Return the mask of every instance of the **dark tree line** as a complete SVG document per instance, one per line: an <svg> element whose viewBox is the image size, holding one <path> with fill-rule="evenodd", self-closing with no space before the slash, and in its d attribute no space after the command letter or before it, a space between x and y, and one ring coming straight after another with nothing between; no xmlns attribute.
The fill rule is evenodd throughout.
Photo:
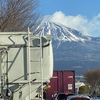
<svg viewBox="0 0 100 100"><path fill-rule="evenodd" d="M39 17L40 14L38 10L38 2L39 4L38 0L0 0L0 30L1 32L14 31L27 31L28 27L32 28L33 30L36 29L36 28L40 22Z"/></svg>

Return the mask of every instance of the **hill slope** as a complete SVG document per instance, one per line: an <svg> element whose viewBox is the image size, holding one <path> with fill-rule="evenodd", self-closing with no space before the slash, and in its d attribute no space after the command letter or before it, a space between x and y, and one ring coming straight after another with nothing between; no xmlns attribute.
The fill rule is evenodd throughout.
<svg viewBox="0 0 100 100"><path fill-rule="evenodd" d="M54 69L59 70L73 70L73 68L76 72L76 74L82 74L86 71L91 69L98 68L100 67L100 37L93 37L86 35L84 35L78 31L67 27L60 24L55 23L51 22L44 22L38 27L44 29L44 34L50 33L51 34L53 39L52 39L54 54Z"/></svg>

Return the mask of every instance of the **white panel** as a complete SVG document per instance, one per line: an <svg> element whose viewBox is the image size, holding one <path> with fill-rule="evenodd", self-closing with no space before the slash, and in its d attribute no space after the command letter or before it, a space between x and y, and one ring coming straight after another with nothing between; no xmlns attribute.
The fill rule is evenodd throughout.
<svg viewBox="0 0 100 100"><path fill-rule="evenodd" d="M27 69L27 58L26 60L27 56L28 55L24 55L26 54L24 53L26 48L25 47L22 47L18 48L10 48L9 52L8 53L8 73L9 81L13 81L16 80L17 81L25 78L25 75L28 73L24 73L28 71L26 71Z"/></svg>

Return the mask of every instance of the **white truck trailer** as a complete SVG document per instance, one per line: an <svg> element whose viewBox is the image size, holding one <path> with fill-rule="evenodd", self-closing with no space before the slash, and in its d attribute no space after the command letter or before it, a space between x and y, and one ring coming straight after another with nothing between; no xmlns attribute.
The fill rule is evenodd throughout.
<svg viewBox="0 0 100 100"><path fill-rule="evenodd" d="M43 87L44 87L46 83L48 83L50 78L52 77L53 71L53 53L51 39L51 35L47 34L46 36L35 36L30 33L32 32L0 32L0 100L36 100L34 99L36 95L37 94L41 91L43 91Z"/></svg>

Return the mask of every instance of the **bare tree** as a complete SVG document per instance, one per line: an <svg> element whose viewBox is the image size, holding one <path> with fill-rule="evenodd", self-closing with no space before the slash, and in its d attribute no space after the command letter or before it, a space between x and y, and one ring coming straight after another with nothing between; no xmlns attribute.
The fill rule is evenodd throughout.
<svg viewBox="0 0 100 100"><path fill-rule="evenodd" d="M40 15L37 8L38 8L38 0L0 0L0 30L1 32L12 31L25 31L29 28L28 27L35 29L38 25L40 21L39 20L39 15Z"/></svg>
<svg viewBox="0 0 100 100"><path fill-rule="evenodd" d="M100 67L99 69L91 70L85 73L84 75L88 84L90 85L91 89L96 91L97 92L99 88L100 84Z"/></svg>

